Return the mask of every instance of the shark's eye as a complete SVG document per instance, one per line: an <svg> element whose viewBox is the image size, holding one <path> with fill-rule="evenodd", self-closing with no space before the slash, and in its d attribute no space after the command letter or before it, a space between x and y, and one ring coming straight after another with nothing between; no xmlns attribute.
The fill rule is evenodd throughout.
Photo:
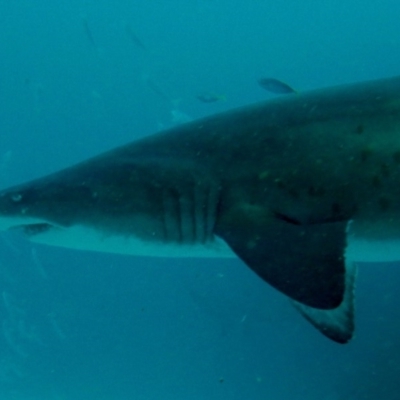
<svg viewBox="0 0 400 400"><path fill-rule="evenodd" d="M22 195L17 193L17 194L12 195L11 197L12 201L16 202L20 202L22 199Z"/></svg>

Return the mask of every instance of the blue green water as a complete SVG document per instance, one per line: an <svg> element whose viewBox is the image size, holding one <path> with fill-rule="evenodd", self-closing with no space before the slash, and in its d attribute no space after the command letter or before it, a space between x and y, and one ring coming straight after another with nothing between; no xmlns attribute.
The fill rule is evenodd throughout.
<svg viewBox="0 0 400 400"><path fill-rule="evenodd" d="M400 390L400 326L399 265L362 265L357 284L357 333L352 343L343 347L330 342L302 320L285 298L262 282L238 260L160 260L78 252L32 245L14 236L0 235L0 398L6 400L60 400L191 399L200 400L235 399L345 400L398 399ZM400 5L399 1L323 0L242 1L234 0L144 0L128 1L84 0L34 2L23 0L0 2L0 187L5 187L49 173L100 152L177 123L272 97L256 84L261 76L280 78L299 90L398 75L400 71ZM195 97L202 93L216 94L220 101L204 104Z"/></svg>

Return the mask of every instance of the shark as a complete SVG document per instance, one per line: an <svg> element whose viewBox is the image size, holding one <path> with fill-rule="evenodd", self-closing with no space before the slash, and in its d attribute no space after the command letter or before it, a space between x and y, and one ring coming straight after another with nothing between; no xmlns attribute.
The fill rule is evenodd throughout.
<svg viewBox="0 0 400 400"><path fill-rule="evenodd" d="M77 249L155 257L237 257L267 283L288 297L299 312L325 336L339 343L347 343L354 333L354 290L358 264L362 262L383 262L400 260L400 76L290 94L192 121L140 139L44 177L0 191L0 229L18 231L34 242Z"/></svg>

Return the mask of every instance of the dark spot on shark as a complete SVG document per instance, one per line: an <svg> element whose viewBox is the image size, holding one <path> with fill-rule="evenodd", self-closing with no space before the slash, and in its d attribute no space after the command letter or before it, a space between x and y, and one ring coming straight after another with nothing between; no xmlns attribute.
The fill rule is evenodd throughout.
<svg viewBox="0 0 400 400"><path fill-rule="evenodd" d="M390 174L390 169L387 163L383 162L385 163L382 163L380 168L381 170L381 175L384 177L388 177Z"/></svg>
<svg viewBox="0 0 400 400"><path fill-rule="evenodd" d="M278 178L277 177L274 181L277 187L281 189L285 189L286 188L286 184L281 180L283 179Z"/></svg>
<svg viewBox="0 0 400 400"><path fill-rule="evenodd" d="M393 159L396 164L400 164L400 150L398 150L394 152L393 155Z"/></svg>
<svg viewBox="0 0 400 400"><path fill-rule="evenodd" d="M325 189L321 187L318 187L310 186L307 191L309 196L312 197L321 197L325 195Z"/></svg>
<svg viewBox="0 0 400 400"><path fill-rule="evenodd" d="M384 196L381 196L378 200L379 206L382 211L388 211L391 205L390 199Z"/></svg>
<svg viewBox="0 0 400 400"><path fill-rule="evenodd" d="M373 151L369 148L365 148L361 151L360 156L360 158L362 163L366 162L370 159L372 152Z"/></svg>
<svg viewBox="0 0 400 400"><path fill-rule="evenodd" d="M361 134L364 133L364 125L360 124L356 127L355 133L356 132L357 134Z"/></svg>
<svg viewBox="0 0 400 400"><path fill-rule="evenodd" d="M380 177L377 175L373 175L372 179L372 183L373 187L378 188L380 188L382 186L382 182Z"/></svg>
<svg viewBox="0 0 400 400"><path fill-rule="evenodd" d="M331 211L333 218L337 217L337 216L341 215L342 212L341 207L338 203L333 203L331 207Z"/></svg>

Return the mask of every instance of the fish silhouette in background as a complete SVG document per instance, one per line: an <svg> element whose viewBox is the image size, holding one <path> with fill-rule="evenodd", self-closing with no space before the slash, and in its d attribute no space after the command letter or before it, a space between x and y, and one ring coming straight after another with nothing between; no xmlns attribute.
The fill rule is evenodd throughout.
<svg viewBox="0 0 400 400"><path fill-rule="evenodd" d="M148 50L146 46L145 46L143 42L138 36L130 24L126 24L125 26L125 30L128 37L135 46L145 52L149 51Z"/></svg>
<svg viewBox="0 0 400 400"><path fill-rule="evenodd" d="M95 40L91 30L86 16L82 16L81 18L84 31L86 37L88 41L95 50L99 49L98 48Z"/></svg>
<svg viewBox="0 0 400 400"><path fill-rule="evenodd" d="M289 94L298 93L297 91L287 84L277 79L273 78L260 78L258 81L259 86L266 90L267 91L276 94Z"/></svg>
<svg viewBox="0 0 400 400"><path fill-rule="evenodd" d="M226 101L226 97L225 95L208 92L204 92L197 95L196 97L200 102L205 103L214 103L222 101Z"/></svg>

